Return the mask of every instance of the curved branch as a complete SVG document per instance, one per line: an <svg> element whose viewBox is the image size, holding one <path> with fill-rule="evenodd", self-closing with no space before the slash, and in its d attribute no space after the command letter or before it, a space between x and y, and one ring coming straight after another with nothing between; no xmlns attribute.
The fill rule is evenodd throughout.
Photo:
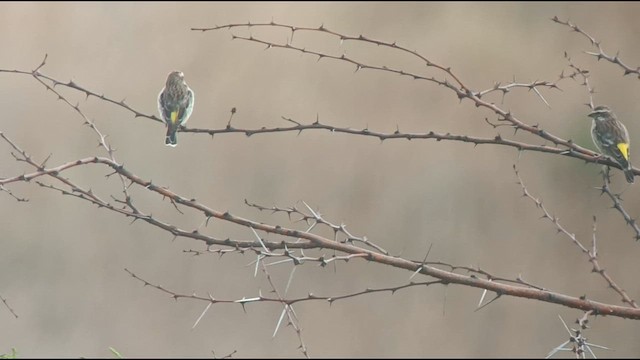
<svg viewBox="0 0 640 360"><path fill-rule="evenodd" d="M33 173L0 179L0 185L21 181L25 182L43 176L52 176L60 180L60 173L72 168L94 164L105 165L131 182L159 195L169 198L176 204L199 211L207 218L212 217L249 228L279 235L290 238L307 240L298 244L305 244L310 248L335 250L348 254L364 255L367 260L436 278L447 284L456 284L485 289L498 294L533 299L588 311L592 310L594 314L607 315L640 320L640 309L624 307L592 301L582 297L578 298L542 289L500 283L490 280L481 279L474 275L468 276L441 269L428 265L342 243L311 233L285 227L257 222L213 209L193 199L188 199L168 189L141 178L123 166L106 157L92 157L71 162L52 168L41 167L31 160L24 160L39 169ZM136 217L170 232L177 236L186 236L207 242L228 246L241 246L232 240L215 241L204 235L194 232L187 234L180 233L175 226L162 223L150 216L140 214L135 208L131 212L106 204L93 195L91 191L83 191L92 198L78 197L122 214ZM261 242L254 248L264 247L285 248L296 245L292 242ZM26 153L0 132L1 137L22 154ZM75 189L79 188L65 178L67 184Z"/></svg>

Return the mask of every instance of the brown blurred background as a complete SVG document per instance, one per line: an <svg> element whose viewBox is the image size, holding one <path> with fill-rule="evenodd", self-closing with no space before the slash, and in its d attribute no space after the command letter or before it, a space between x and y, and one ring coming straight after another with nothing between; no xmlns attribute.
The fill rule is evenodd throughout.
<svg viewBox="0 0 640 360"><path fill-rule="evenodd" d="M600 3L228 3L0 3L0 68L34 69L46 53L50 56L42 72L58 79L73 81L149 114L156 114L156 98L170 70L182 70L197 99L189 127L224 128L231 107L239 109L233 124L238 127L284 126L281 115L309 123L317 118L337 126L411 132L437 131L480 136L513 135L507 128L491 129L483 119L492 115L466 101L460 104L453 93L431 84L366 70L354 74L354 66L282 50L264 51L262 46L234 39L227 31L200 33L189 29L238 22L276 21L299 26L324 26L337 31L401 43L454 70L472 89L487 89L495 82L553 80L568 66L562 52L568 51L575 63L591 71L596 103L611 105L636 140L631 159L640 159L640 82L612 65L581 54L590 44L582 37L548 20L555 15L577 23L632 65L640 64L638 45L640 5ZM89 115L117 150L116 158L136 174L220 210L260 221L289 225L285 217L259 213L243 205L244 199L266 205L291 206L302 199L335 222L345 222L354 234L364 235L393 253L420 260L433 243L430 259L480 267L499 276L524 279L559 292L620 305L619 297L590 268L585 256L543 219L531 201L523 198L511 167L516 162L528 187L584 244L591 244L592 216L597 215L600 262L633 298L640 298L637 278L640 249L630 229L594 187L601 185L598 165L537 153L518 154L511 148L431 141L388 141L316 131L252 136L229 134L214 137L180 132L177 149L163 146L165 127L103 102L61 89ZM21 204L0 192L0 293L21 316L16 320L0 305L0 354L16 347L21 357L110 357L109 346L129 357L196 357L236 353L238 357L298 357L297 339L291 328L283 328L272 338L281 306L261 303L247 306L215 305L192 331L191 327L207 304L173 299L130 278L124 268L175 291L230 299L255 296L270 289L262 277L253 278L253 255L189 256L183 249L204 249L200 242L173 238L160 230L51 191L30 184L12 184L9 189L31 201ZM557 315L571 323L581 312L525 299L505 298L475 313L481 290L453 286L435 286L367 296L334 303L305 303L295 306L311 356L540 357L569 338ZM50 166L88 156L104 155L95 136L72 111L29 76L0 74L0 129L39 160L52 153ZM524 120L592 149L584 88L569 79L560 84L564 92L543 90L550 109L533 92L514 90L502 104ZM410 273L353 260L323 269L311 263L298 268L289 295L333 295L407 283ZM340 44L333 38L299 33L293 41L297 45L356 57L368 63L426 71L410 57L371 46ZM592 342L616 349L598 356L640 357L639 322L597 317L587 335ZM189 230L199 227L204 219L193 212L177 213L170 204L140 189L133 189L134 200L145 211ZM105 180L106 168L91 165L64 174L106 198L119 192L119 179ZM613 188L624 192L625 206L634 217L640 214L640 185L627 186L621 174L614 174ZM252 239L249 230L213 221L203 232L223 238ZM0 143L0 176L11 176L32 170L12 160L8 144ZM291 35L287 32L253 28L251 34L283 42ZM280 290L286 286L290 265L270 268ZM516 139L541 142L518 133Z"/></svg>

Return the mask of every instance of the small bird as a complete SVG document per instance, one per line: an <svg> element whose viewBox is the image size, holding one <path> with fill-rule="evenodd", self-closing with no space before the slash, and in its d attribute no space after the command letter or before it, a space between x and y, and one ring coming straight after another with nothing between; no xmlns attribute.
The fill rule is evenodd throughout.
<svg viewBox="0 0 640 360"><path fill-rule="evenodd" d="M587 115L593 119L591 130L592 140L602 154L612 157L621 167L628 183L634 183L634 176L630 159L630 141L628 132L625 126L619 121L614 113L606 106L600 105Z"/></svg>
<svg viewBox="0 0 640 360"><path fill-rule="evenodd" d="M180 126L186 124L193 110L194 104L194 93L185 82L183 73L179 71L173 71L167 76L166 84L158 96L158 109L161 117L166 123L168 128L166 134L165 145L175 147L177 144L177 139L176 132Z"/></svg>

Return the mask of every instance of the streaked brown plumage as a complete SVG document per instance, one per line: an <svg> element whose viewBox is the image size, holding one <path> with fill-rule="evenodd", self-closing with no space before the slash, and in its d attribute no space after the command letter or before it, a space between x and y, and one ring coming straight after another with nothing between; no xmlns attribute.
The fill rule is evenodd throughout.
<svg viewBox="0 0 640 360"><path fill-rule="evenodd" d="M158 109L162 119L164 120L168 127L165 142L166 145L174 147L177 145L177 141L176 132L180 126L185 124L188 120L193 109L194 101L194 92L189 88L184 79L184 74L179 71L173 71L168 75L165 86L160 93L158 97Z"/></svg>
<svg viewBox="0 0 640 360"><path fill-rule="evenodd" d="M602 154L612 157L621 167L625 175L627 182L634 183L634 176L630 160L630 151L629 153L630 140L628 132L625 126L619 121L614 113L606 106L600 105L587 115L593 119L591 131L592 139Z"/></svg>

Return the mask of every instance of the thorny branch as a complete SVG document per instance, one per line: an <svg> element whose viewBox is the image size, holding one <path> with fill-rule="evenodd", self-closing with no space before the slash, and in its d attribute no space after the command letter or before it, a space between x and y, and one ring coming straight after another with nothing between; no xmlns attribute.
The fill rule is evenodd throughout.
<svg viewBox="0 0 640 360"><path fill-rule="evenodd" d="M598 314L640 319L640 310L601 303L581 298L577 298L549 291L526 287L510 285L459 274L401 258L383 254L348 244L338 242L315 234L277 225L264 224L212 209L194 199L189 199L139 177L121 165L107 158L93 157L72 162L53 168L41 168L32 173L8 178L0 180L0 185L5 185L9 183L29 180L44 176L52 176L64 182L75 192L80 193L79 198L135 219L139 219L165 230L176 236L181 236L202 241L209 245L251 248L259 254L263 252L262 248L266 247L270 251L277 249L304 248L329 249L348 254L358 254L370 261L403 269L440 279L447 283L457 284L486 289L504 295L529 298L586 310L592 310ZM288 238L303 239L303 241L247 241L221 240L213 238L196 231L186 231L164 222L150 215L146 215L136 209L117 208L101 200L91 192L82 189L66 179L62 180L60 173L68 169L89 164L99 164L107 166L117 173L122 175L134 184L172 200L178 205L198 211L207 218L212 217L248 228L275 234ZM0 136L26 158L29 156L1 132ZM32 160L25 160L37 169L38 165Z"/></svg>
<svg viewBox="0 0 640 360"><path fill-rule="evenodd" d="M606 54L603 49L600 42L590 35L577 25L572 23L568 20L565 21L561 20L555 15L551 20L556 23L569 27L574 31L582 35L590 41L591 45L597 49L597 51L584 51L584 53L595 57L598 61L603 59L618 66L623 69L624 73L623 75L635 74L640 80L640 67L633 68L622 61L619 56L619 51L614 56Z"/></svg>
<svg viewBox="0 0 640 360"><path fill-rule="evenodd" d="M522 129L538 136L545 140L550 140L555 146L544 144L540 145L508 139L499 134L491 138L435 132L415 133L401 132L398 126L394 132L373 131L367 128L357 129L342 127L321 123L319 117L313 122L305 124L286 117L281 118L294 125L283 127L263 127L255 129L233 127L230 120L226 127L218 129L189 128L181 126L179 131L200 134L207 134L213 136L217 134L238 133L248 136L264 134L288 132L299 133L304 131L321 130L352 135L377 138L381 141L401 139L410 140L427 140L464 142L479 145L497 145L511 147L519 151L530 151L561 155L614 167L620 167L614 160L603 158L596 153L586 148L581 147L568 140L562 139L541 129L536 125L526 125L515 118L510 112L500 109L496 105L480 100L482 96L495 91L501 91L503 95L515 88L525 88L532 89L539 93L537 88L541 86L557 88L556 84L545 81L536 81L528 84L522 83L512 83L504 85L497 83L490 89L479 91L474 97L472 91L468 90L469 95L454 87L460 99L469 98L476 102L476 106L488 107L498 115L500 122L506 122L516 131ZM160 123L164 123L155 116L138 111L123 100L118 101L80 85L73 81L64 82L44 74L40 70L46 61L46 56L43 62L35 71L0 69L0 73L9 73L32 76L48 90L52 91L61 99L82 116L85 123L97 133L100 139L100 144L113 159L113 150L91 120L80 111L79 104L73 105L54 90L58 86L66 87L82 93L88 98L93 97L122 108L132 113L135 118L145 118ZM576 75L563 75L559 79L569 78ZM375 69L387 71L385 67ZM232 116L237 111L233 107ZM407 72L399 71L406 76ZM49 81L51 85L47 84L44 80ZM0 190L7 192L4 188Z"/></svg>
<svg viewBox="0 0 640 360"><path fill-rule="evenodd" d="M370 294L385 292L396 293L397 291L409 288L427 286L438 284L447 284L440 280L427 281L423 282L411 282L407 284L397 286L374 289L366 289L358 292L334 296L320 296L309 293L306 297L290 298L286 299L279 296L274 297L270 297L259 294L255 297L249 298L244 297L240 299L218 299L209 294L206 296L202 296L194 294L181 294L152 283L135 274L131 270L125 269L126 272L146 286L149 286L169 295L173 298L177 300L181 298L196 300L216 304L236 304L240 305L244 308L247 304L263 302L272 302L279 303L290 306L298 303L312 301L322 301L331 304L338 301Z"/></svg>
<svg viewBox="0 0 640 360"><path fill-rule="evenodd" d="M302 334L302 330L299 323L299 320L291 304L284 304L284 308L279 321L273 334L273 337L275 337L285 315L287 318L288 324L292 326L298 337L299 343L299 347L302 352L306 358L310 358L308 351L303 339ZM262 266L262 270L265 275L268 282L272 289L272 291L281 301L285 299L284 298L277 289L273 282L270 274L267 270L266 266L263 261Z"/></svg>
<svg viewBox="0 0 640 360"><path fill-rule="evenodd" d="M597 253L595 231L595 216L594 218L593 239L592 250L590 250L578 240L575 234L568 231L561 225L557 216L551 214L544 205L542 201L531 194L525 185L515 165L513 167L519 184L521 187L523 194L522 196L527 198L534 202L536 206L542 211L542 218L547 219L554 224L558 232L563 234L587 256L589 262L593 264L592 272L599 274L607 283L609 287L618 293L622 297L622 301L628 304L634 308L638 308L635 300L631 299L624 289L615 283L610 276L600 265L597 258Z"/></svg>
<svg viewBox="0 0 640 360"><path fill-rule="evenodd" d="M476 107L486 108L495 114L500 122L508 124L516 131L522 130L552 143L556 146L561 146L562 151L573 157L577 157L594 163L599 160L595 153L590 150L577 145L571 140L566 140L534 125L528 124L519 119L508 110L503 109L491 102L482 99L483 95L496 91L508 92L512 88L520 87L534 90L539 94L538 87L545 87L553 89L560 89L556 83L568 77L562 74L557 82L546 81L541 82L537 81L530 84L520 84L514 83L503 86L496 82L493 88L481 91L475 91L464 83L451 69L437 64L415 51L399 45L395 42L386 42L367 38L361 35L357 36L346 35L328 29L322 25L316 28L295 26L270 22L268 23L242 23L228 24L207 28L192 28L192 30L205 32L226 29L261 27L279 27L289 30L292 34L291 39L297 31L306 31L324 33L337 38L342 42L347 41L361 42L388 48L406 53L419 60L428 68L434 68L444 73L444 78L440 79L386 66L380 66L367 64L349 57L344 54L336 55L308 49L303 47L293 45L291 40L284 44L256 37L252 35L245 36L232 34L232 39L237 39L265 45L266 49L277 48L285 49L315 56L320 60L325 58L348 63L356 66L356 71L367 69L375 71L386 72L409 77L415 80L422 80L440 85L454 92L460 101L467 99L473 102ZM620 168L616 163L607 159L601 162L611 166ZM575 156L576 153L589 156L589 160L581 156ZM454 78L454 83L450 82L447 77ZM499 134L496 138L502 139ZM542 98L547 105L547 101Z"/></svg>
<svg viewBox="0 0 640 360"><path fill-rule="evenodd" d="M588 342L586 337L583 334L583 330L587 329L588 317L594 315L587 311L583 315L583 316L575 321L579 325L579 329L569 328L560 315L559 317L565 329L569 335L569 339L548 353L545 358L550 358L560 351L568 351L573 353L577 359L582 359L586 358L587 352L595 359L596 357L591 347L607 350L610 350L607 347L590 343ZM571 348L566 348L565 345L571 345Z"/></svg>
<svg viewBox="0 0 640 360"><path fill-rule="evenodd" d="M620 194L614 194L609 186L610 182L609 176L608 165L604 165L602 173L603 175L603 185L599 188L602 194L607 194L613 204L613 208L620 212L625 221L632 229L635 233L635 239L640 241L640 226L638 226L637 221L626 211L622 205L622 200ZM570 76L582 78L580 85L584 87L587 92L589 99L588 105L592 111L594 107L593 95L595 92L589 81L589 72L580 68L574 64L566 53L565 56L570 66L575 72Z"/></svg>
<svg viewBox="0 0 640 360"><path fill-rule="evenodd" d="M621 194L613 193L610 187L610 183L608 178L605 172L603 172L603 185L599 189L601 190L602 194L606 194L613 203L612 207L619 212L624 219L626 223L634 232L636 241L640 240L640 227L637 222L625 209L622 204Z"/></svg>
<svg viewBox="0 0 640 360"><path fill-rule="evenodd" d="M18 317L17 313L11 307L8 303L6 299L4 297L0 296L0 301L2 301L2 302L6 308L10 311L13 316L17 319Z"/></svg>
<svg viewBox="0 0 640 360"><path fill-rule="evenodd" d="M134 278L176 298L188 298L209 303L198 322L211 304L222 303L246 304L256 302L278 302L284 305L284 314L297 332L303 353L308 355L291 305L298 302L322 300L328 302L384 291L391 292L415 286L459 284L484 289L495 293L496 297L507 295L545 301L583 310L589 315L609 315L640 320L640 313L635 302L609 276L598 264L595 231L595 217L592 250L588 249L560 225L557 218L550 215L539 200L530 195L514 167L524 194L535 202L549 220L590 258L594 272L599 273L629 307L606 304L553 292L526 282L519 277L514 280L494 276L478 268L456 266L437 261L417 261L389 255L387 251L362 236L353 236L346 228L346 224L333 224L305 204L307 211L294 207L287 208L265 207L244 201L252 208L294 215L311 227L305 231L276 225L264 224L212 209L195 199L187 198L139 177L115 159L113 149L95 125L81 110L79 104L73 105L56 90L57 86L65 87L125 109L135 116L163 123L156 116L144 114L123 101L117 101L70 81L62 82L40 72L46 62L46 57L34 71L10 70L0 69L0 73L11 73L31 76L82 117L84 124L90 127L98 137L100 146L107 152L108 157L89 157L51 167L46 166L47 159L39 163L35 161L11 139L0 131L0 137L16 151L13 155L16 160L27 164L35 169L31 173L0 179L0 189L18 201L27 201L12 193L4 185L33 180L41 187L59 192L137 220L141 220L177 236L185 237L205 242L208 253L254 252L276 296L220 300L210 296L182 295L146 281L125 269ZM258 134L323 130L351 135L373 137L383 141L389 139L429 139L509 146L521 151L534 151L566 156L616 167L618 164L574 143L521 120L510 112L484 99L490 94L496 93L504 95L515 89L531 90L549 106L539 89L560 89L557 84L565 78L582 77L590 95L590 107L594 106L587 74L568 60L574 72L569 75L561 74L557 81L512 82L507 84L495 83L493 87L478 91L468 86L448 67L436 64L414 50L392 43L356 36L344 35L321 26L317 28L299 27L271 22L258 24L230 24L208 28L191 29L202 31L260 26L285 28L291 32L291 42L280 44L250 36L233 35L233 39L238 39L266 45L267 49L279 48L352 64L358 70L370 70L391 73L433 83L453 91L460 101L468 99L478 107L487 109L496 114L499 124L527 132L553 144L553 146L529 144L504 138L500 135L490 138L434 133L403 133L398 129L389 133L372 131L367 128L360 130L321 123L318 116L315 122L306 124L284 117L292 126L252 129L233 128L231 124L235 107L225 129L199 129L182 127L180 131L213 135L223 133L243 133L247 136ZM436 279L379 289L370 289L345 295L320 297L312 294L301 298L284 298L274 287L266 267L286 262L299 265L307 262L315 262L323 266L333 261L347 261L351 259L362 259L407 270L414 274L422 274ZM444 76L439 78L385 66L371 65L343 55L333 55L292 45L293 35L298 31L318 32L337 37L341 42L350 41L363 42L406 53L422 62L426 67L439 71ZM213 218L233 223L252 230L258 240L221 239L200 233L197 229L192 231L182 229L141 211L135 205L127 189L135 185L161 196L166 197L177 210L188 208L201 213L207 220ZM111 198L116 205L100 197L91 190L82 188L60 174L75 167L87 168L94 165L105 166L120 177L124 199ZM599 43L575 25L553 18L555 22L568 26L587 37L598 49L598 53L586 53L619 65L628 73L640 74L637 69L631 69L616 57L611 57L604 53ZM620 204L618 196L611 193L606 182L601 191L608 194L617 209L640 237L640 229ZM310 232L317 225L329 226L334 232L333 240ZM334 250L334 256L307 256L302 249ZM263 231L281 236L284 240L270 241L260 238L256 231ZM63 185L44 184L39 178L51 177ZM264 258L283 258L266 265ZM0 298L13 314L17 317L4 298ZM465 275L454 272L462 269L471 275ZM189 250L196 255L204 252Z"/></svg>

